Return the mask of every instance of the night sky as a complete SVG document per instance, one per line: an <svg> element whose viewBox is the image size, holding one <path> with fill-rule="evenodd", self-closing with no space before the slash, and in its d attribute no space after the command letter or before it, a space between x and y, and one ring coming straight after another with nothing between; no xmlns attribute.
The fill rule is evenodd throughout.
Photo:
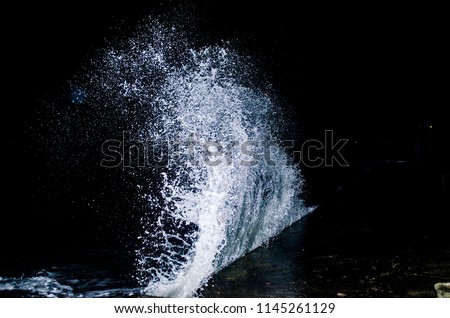
<svg viewBox="0 0 450 318"><path fill-rule="evenodd" d="M286 4L281 1L243 5L241 1L212 1L186 5L194 13L205 44L229 40L246 52L253 54L291 115L299 124L303 138L322 138L324 130L334 130L338 138L349 138L352 146L347 152L353 163L366 160L403 160L414 159L414 144L432 125L433 161L439 167L448 171L449 153L448 142L442 137L449 134L449 121L443 110L448 107L447 88L448 33L445 28L444 9L439 7L406 5L402 7L376 6L317 6ZM2 210L3 227L8 228L2 241L6 248L14 250L21 239L36 243L23 246L43 246L65 231L64 226L71 223L68 216L58 221L57 209L69 209L68 205L51 203L56 200L68 201L67 194L55 194L54 175L58 173L45 166L47 158L38 149L29 128L41 125L36 114L44 107L42 101L56 94L69 96L68 81L84 62L109 39L126 34L143 18L151 14L166 13L183 7L173 2L167 6L165 1L132 5L128 1L101 7L76 3L44 7L36 5L20 7L4 14L9 16L6 40L4 65L7 84L3 97L8 140L4 145L6 201ZM74 185L75 192L96 187L93 185ZM321 171L322 176L343 174L333 172Z"/></svg>

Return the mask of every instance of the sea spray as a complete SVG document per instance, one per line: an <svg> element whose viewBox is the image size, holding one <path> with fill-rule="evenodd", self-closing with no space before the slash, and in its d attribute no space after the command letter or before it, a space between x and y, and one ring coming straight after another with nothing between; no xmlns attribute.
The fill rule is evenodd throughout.
<svg viewBox="0 0 450 318"><path fill-rule="evenodd" d="M208 46L190 45L177 28L152 22L127 40L113 43L94 61L85 78L77 83L89 96L89 102L103 109L105 120L115 124L116 129L121 127L120 122L126 122L146 151L144 163L138 161L140 169L132 172L143 174L150 186L141 189L148 205L141 219L140 248L136 251L137 277L146 295L167 297L190 297L198 295L201 288L213 274L262 244L310 211L301 200L302 180L298 167L290 164L287 155L280 146L281 138L277 134L286 118L256 76L248 57L244 58L227 44ZM122 154L122 166L133 166L132 160L123 165L130 154Z"/></svg>

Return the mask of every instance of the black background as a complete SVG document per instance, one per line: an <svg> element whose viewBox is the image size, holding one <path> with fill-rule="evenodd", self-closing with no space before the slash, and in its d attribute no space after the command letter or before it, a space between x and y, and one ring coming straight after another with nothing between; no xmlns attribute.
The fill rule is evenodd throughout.
<svg viewBox="0 0 450 318"><path fill-rule="evenodd" d="M3 146L5 199L2 210L2 246L13 257L25 253L40 253L60 245L69 250L87 242L102 244L115 240L117 232L127 227L123 223L137 221L127 214L117 221L121 224L101 230L104 219L81 203L72 205L68 202L86 197L86 193L94 192L99 183L89 184L78 171L73 171L67 185L62 185L56 171L47 166L47 158L37 147L29 128L40 124L37 114L47 96L57 93L68 95L67 82L89 56L104 44L104 40L129 31L143 18L149 15L179 10L193 11L208 43L237 39L243 49L255 55L292 116L302 129L302 137L323 139L324 130L334 130L338 138L349 138L352 145L348 154L353 164L367 160L414 159L414 142L421 134L420 125L433 126L433 164L448 170L448 143L444 136L450 135L448 117L444 115L448 102L444 89L448 87L446 61L448 54L443 9L429 5L381 6L312 6L301 3L276 1L271 2L215 1L181 5L177 2L147 2L134 4L128 1L103 6L74 3L54 5L24 5L5 12L4 78L3 107L7 141ZM319 169L308 174L319 176L323 184L339 185L339 178L345 178L346 170ZM116 184L110 184L111 197L105 198L106 210L114 206L109 199L127 196L113 189ZM324 194L334 187L325 187L312 189ZM101 231L111 232L109 236Z"/></svg>

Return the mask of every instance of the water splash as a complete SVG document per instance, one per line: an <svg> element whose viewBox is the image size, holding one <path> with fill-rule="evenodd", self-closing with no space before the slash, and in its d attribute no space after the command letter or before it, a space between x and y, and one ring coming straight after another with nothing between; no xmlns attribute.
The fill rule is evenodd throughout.
<svg viewBox="0 0 450 318"><path fill-rule="evenodd" d="M142 232L139 238L142 247L137 251L137 278L145 288L144 292L149 295L169 297L189 297L197 295L212 274L264 243L310 211L301 200L302 180L298 168L287 164L288 158L280 146L278 132L286 119L269 94L259 87L250 62L238 54L229 45L201 47L190 45L175 28L152 22L126 41L111 44L94 63L84 84L76 83L77 87L83 87L89 103L98 107L109 123L117 123L117 118L125 118L145 147L163 153L167 160L162 160L163 164L149 164L148 159L142 172L152 186L142 190L149 206L141 220Z"/></svg>

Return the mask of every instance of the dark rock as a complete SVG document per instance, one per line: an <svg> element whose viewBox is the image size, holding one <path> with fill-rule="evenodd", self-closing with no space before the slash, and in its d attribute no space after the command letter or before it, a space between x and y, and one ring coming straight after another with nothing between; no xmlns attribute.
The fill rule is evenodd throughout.
<svg viewBox="0 0 450 318"><path fill-rule="evenodd" d="M437 295L438 298L450 298L450 282L446 282L444 283L437 283L434 285Z"/></svg>

